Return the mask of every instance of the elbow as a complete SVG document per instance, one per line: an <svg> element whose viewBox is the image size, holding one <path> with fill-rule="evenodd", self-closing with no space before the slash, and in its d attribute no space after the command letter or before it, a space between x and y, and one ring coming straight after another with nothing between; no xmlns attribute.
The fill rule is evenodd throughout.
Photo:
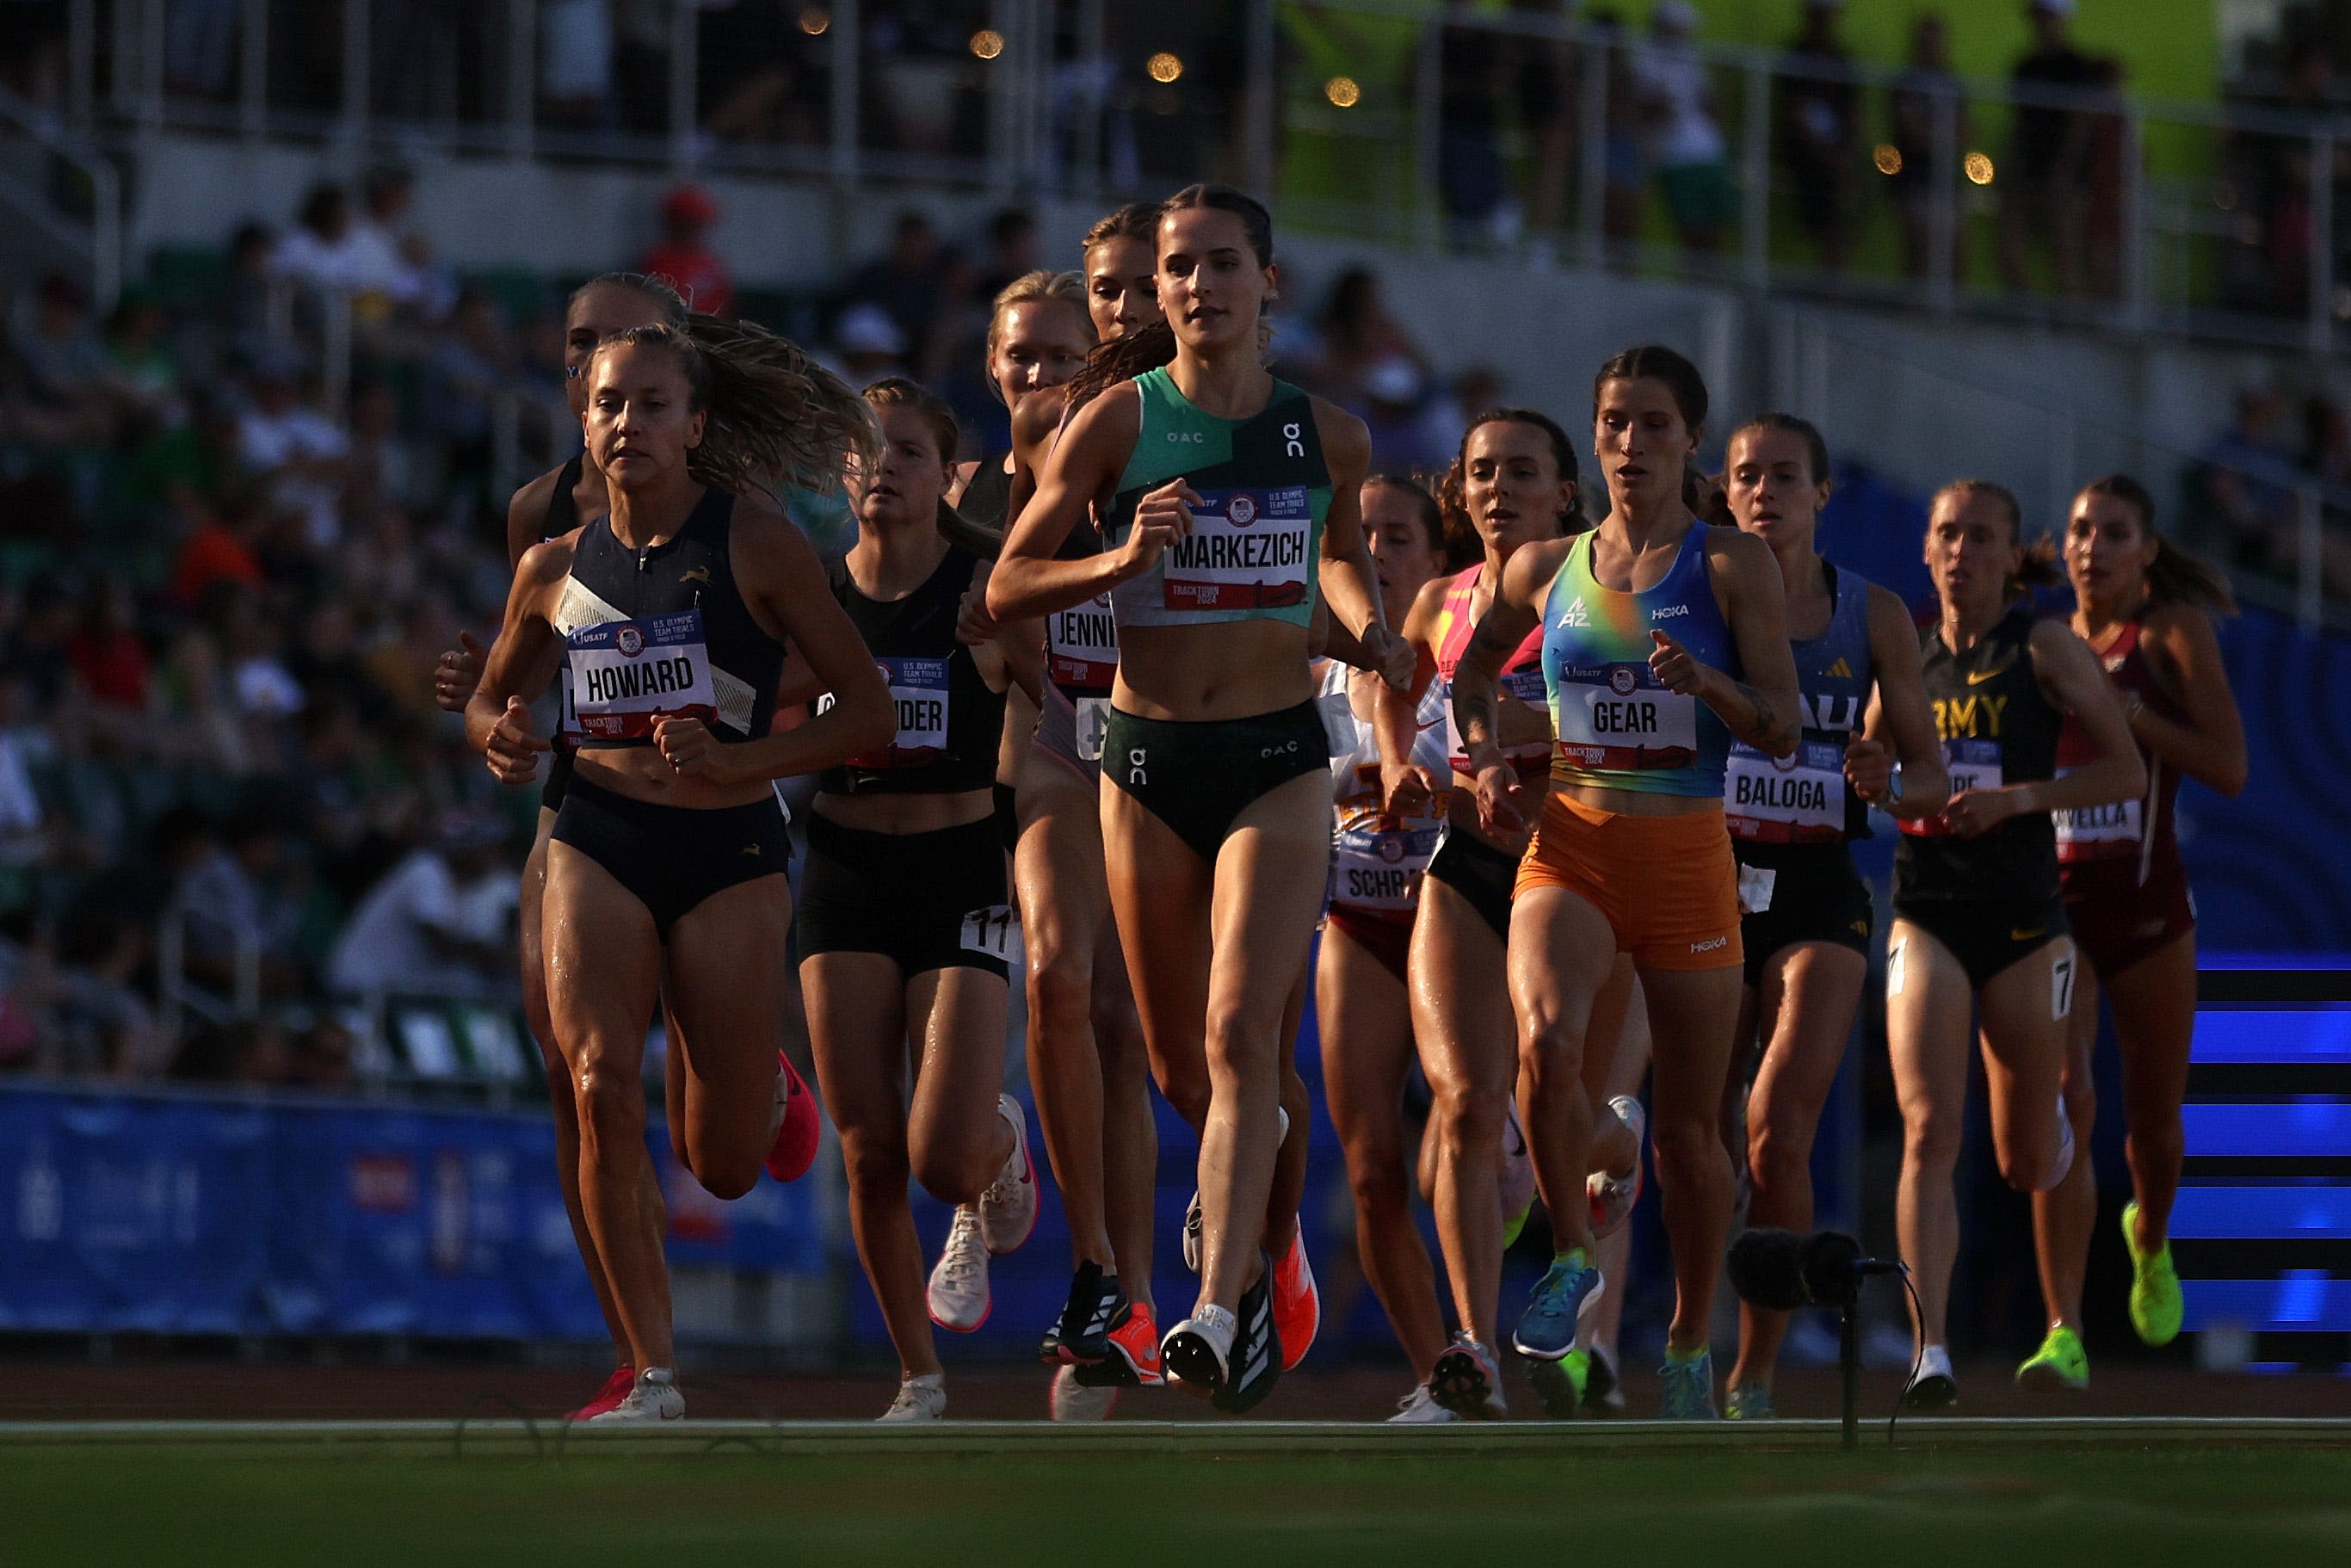
<svg viewBox="0 0 2351 1568"><path fill-rule="evenodd" d="M2249 767L2246 757L2241 751L2222 760L2220 767L2207 781L2218 792L2226 798L2234 799L2241 795L2248 781Z"/></svg>
<svg viewBox="0 0 2351 1568"><path fill-rule="evenodd" d="M989 575L984 595L987 612L998 622L1024 619L1034 614L1018 591L1021 585L1019 574L1014 562L1001 559Z"/></svg>

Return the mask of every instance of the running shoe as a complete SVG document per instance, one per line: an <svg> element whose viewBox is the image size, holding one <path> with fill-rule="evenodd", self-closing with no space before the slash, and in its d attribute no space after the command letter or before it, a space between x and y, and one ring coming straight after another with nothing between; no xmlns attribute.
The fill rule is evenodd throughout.
<svg viewBox="0 0 2351 1568"><path fill-rule="evenodd" d="M1387 1424L1441 1424L1453 1422L1460 1418L1456 1414L1437 1402L1426 1385L1416 1387L1398 1402L1396 1414L1386 1418Z"/></svg>
<svg viewBox="0 0 2351 1568"><path fill-rule="evenodd" d="M1928 1345L1920 1354L1914 1373L1901 1396L1902 1408L1914 1411L1932 1411L1949 1407L1957 1402L1956 1382L1948 1351L1942 1344Z"/></svg>
<svg viewBox="0 0 2351 1568"><path fill-rule="evenodd" d="M1770 1390L1761 1384L1744 1384L1732 1386L1725 1396L1723 1414L1725 1419L1736 1421L1753 1421L1777 1419L1776 1406Z"/></svg>
<svg viewBox="0 0 2351 1568"><path fill-rule="evenodd" d="M1056 1422L1092 1422L1107 1420L1118 1402L1121 1389L1115 1385L1090 1385L1080 1381L1081 1368L1064 1364L1057 1370L1050 1386L1049 1406L1050 1418Z"/></svg>
<svg viewBox="0 0 2351 1568"><path fill-rule="evenodd" d="M1111 1355L1110 1332L1129 1305L1123 1285L1116 1274L1105 1274L1100 1265L1090 1261L1081 1264L1075 1271L1062 1313L1043 1342L1039 1356L1046 1364L1097 1364Z"/></svg>
<svg viewBox="0 0 2351 1568"><path fill-rule="evenodd" d="M1272 1390L1286 1365L1274 1306L1275 1264L1261 1254L1259 1278L1242 1293L1238 1311L1238 1332L1231 1346L1228 1378L1211 1396L1212 1405L1228 1414L1243 1414L1259 1405Z"/></svg>
<svg viewBox="0 0 2351 1568"><path fill-rule="evenodd" d="M653 1367L637 1374L629 1391L610 1408L590 1418L590 1424L612 1426L660 1424L683 1418L685 1406L670 1368Z"/></svg>
<svg viewBox="0 0 2351 1568"><path fill-rule="evenodd" d="M1659 1417L1668 1420L1719 1420L1713 1387L1710 1350L1703 1350L1685 1360L1668 1348L1660 1373L1664 1386Z"/></svg>
<svg viewBox="0 0 2351 1568"><path fill-rule="evenodd" d="M929 1278L927 1294L929 1315L936 1325L954 1333L972 1333L984 1324L992 1310L987 1249L984 1239L984 1227L978 1209L968 1205L957 1207L951 1229L938 1261Z"/></svg>
<svg viewBox="0 0 2351 1568"><path fill-rule="evenodd" d="M1282 1351L1282 1371L1294 1370L1311 1348L1319 1331L1320 1309L1319 1293L1304 1244L1301 1223L1295 1228L1290 1245L1274 1266L1273 1308Z"/></svg>
<svg viewBox="0 0 2351 1568"><path fill-rule="evenodd" d="M1556 1257L1540 1282L1514 1333L1513 1345L1520 1354L1532 1359L1558 1361L1574 1348L1580 1316L1597 1301L1604 1284L1600 1271L1587 1264L1584 1252L1580 1248Z"/></svg>
<svg viewBox="0 0 2351 1568"><path fill-rule="evenodd" d="M1604 1416L1619 1416L1625 1413L1626 1406L1625 1394L1611 1351L1596 1343L1590 1347L1583 1380L1581 1408L1585 1413Z"/></svg>
<svg viewBox="0 0 2351 1568"><path fill-rule="evenodd" d="M1621 1094L1609 1100L1610 1108L1631 1132L1635 1145L1635 1158L1632 1172L1622 1176L1603 1172L1591 1173L1586 1178L1591 1224L1595 1240L1608 1237L1621 1228L1633 1210L1644 1190L1644 1150L1646 1139L1646 1112L1636 1098Z"/></svg>
<svg viewBox="0 0 2351 1568"><path fill-rule="evenodd" d="M1202 1266L1204 1218L1200 1197L1196 1188L1191 1197L1184 1220L1181 1240L1182 1256L1186 1269L1197 1275Z"/></svg>
<svg viewBox="0 0 2351 1568"><path fill-rule="evenodd" d="M1506 1249L1515 1244L1531 1213L1537 1186L1533 1164L1514 1101L1507 1101L1499 1186L1500 1206L1504 1217L1503 1243Z"/></svg>
<svg viewBox="0 0 2351 1568"><path fill-rule="evenodd" d="M2087 1388L2089 1375L2086 1354L2078 1333L2069 1325L2061 1324L2051 1327L2036 1353L2019 1365L2015 1377L2019 1386L2038 1392L2082 1391Z"/></svg>
<svg viewBox="0 0 2351 1568"><path fill-rule="evenodd" d="M1039 1210L1039 1190L1027 1138L1025 1115L1018 1101L1008 1094L999 1094L998 1110L1014 1133L1014 1145L997 1180L982 1195L977 1207L988 1254L1001 1257L1019 1249L1034 1230Z"/></svg>
<svg viewBox="0 0 2351 1568"><path fill-rule="evenodd" d="M2135 1228L2139 1207L2135 1200L2125 1205L2122 1219L2124 1237L2133 1268L2133 1279L2128 1296L2128 1312L2133 1327L2144 1343L2156 1347L2170 1343L2181 1331L2184 1308L2180 1283L2174 1266L2168 1239L2155 1253L2144 1253L2138 1248Z"/></svg>
<svg viewBox="0 0 2351 1568"><path fill-rule="evenodd" d="M820 1143L820 1116L816 1100L787 1056L779 1050L775 1135L763 1165L768 1173L778 1182L789 1184L804 1176L814 1162Z"/></svg>
<svg viewBox="0 0 2351 1568"><path fill-rule="evenodd" d="M1213 1303L1197 1309L1192 1317L1171 1329L1162 1342L1161 1350L1166 1375L1197 1396L1206 1396L1221 1388L1227 1379L1233 1343L1238 1332L1237 1315Z"/></svg>
<svg viewBox="0 0 2351 1568"><path fill-rule="evenodd" d="M1131 1302L1108 1334L1112 1354L1098 1364L1075 1367L1076 1380L1085 1386L1162 1386L1165 1381L1160 1336L1147 1303Z"/></svg>
<svg viewBox="0 0 2351 1568"><path fill-rule="evenodd" d="M588 1421L615 1407L628 1396L634 1385L634 1369L625 1362L614 1369L593 1398L581 1406L569 1413L565 1419L574 1422Z"/></svg>
<svg viewBox="0 0 2351 1568"><path fill-rule="evenodd" d="M1436 1361L1427 1388L1432 1396L1447 1410L1463 1417L1476 1419L1504 1419L1507 1414L1497 1362L1490 1350L1466 1333L1457 1333L1448 1347Z"/></svg>
<svg viewBox="0 0 2351 1568"><path fill-rule="evenodd" d="M942 1373L904 1379L895 1398L883 1416L877 1418L877 1425L940 1420L944 1417L946 1403Z"/></svg>
<svg viewBox="0 0 2351 1568"><path fill-rule="evenodd" d="M1561 1420L1574 1419L1580 1407L1588 1408L1588 1380L1596 1369L1592 1353L1579 1347L1559 1361L1532 1360L1528 1363L1529 1378L1548 1416Z"/></svg>

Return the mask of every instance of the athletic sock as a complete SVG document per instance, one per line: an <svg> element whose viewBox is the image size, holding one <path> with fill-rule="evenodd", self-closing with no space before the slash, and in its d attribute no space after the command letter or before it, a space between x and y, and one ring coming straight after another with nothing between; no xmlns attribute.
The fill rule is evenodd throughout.
<svg viewBox="0 0 2351 1568"><path fill-rule="evenodd" d="M1687 1350L1677 1349L1668 1344L1665 1352L1665 1362L1670 1365L1688 1364L1705 1357L1710 1353L1710 1344L1704 1344Z"/></svg>

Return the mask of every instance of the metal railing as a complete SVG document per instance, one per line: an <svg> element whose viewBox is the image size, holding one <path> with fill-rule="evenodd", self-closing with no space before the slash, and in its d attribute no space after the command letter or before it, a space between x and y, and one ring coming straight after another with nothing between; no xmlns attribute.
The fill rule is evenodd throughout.
<svg viewBox="0 0 2351 1568"><path fill-rule="evenodd" d="M123 277L122 207L120 179L113 164L85 140L63 131L39 109L0 89L0 205L13 219L11 246L21 261L42 260L82 275L95 308L101 313L113 309Z"/></svg>

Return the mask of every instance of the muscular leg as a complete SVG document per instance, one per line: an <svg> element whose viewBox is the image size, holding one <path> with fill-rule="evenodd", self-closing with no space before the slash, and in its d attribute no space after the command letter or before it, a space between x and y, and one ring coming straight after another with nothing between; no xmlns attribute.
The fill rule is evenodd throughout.
<svg viewBox="0 0 2351 1568"><path fill-rule="evenodd" d="M915 1083L906 1134L914 1176L934 1197L953 1206L975 1205L1001 1172L1015 1145L1015 1135L999 1113L1008 993L1008 981L982 969L957 967L918 974L906 986L907 1029L916 1051Z"/></svg>
<svg viewBox="0 0 2351 1568"><path fill-rule="evenodd" d="M1139 802L1105 778L1099 794L1106 872L1115 925L1153 1076L1172 1107L1196 1131L1205 1127L1210 1100L1204 1038L1210 962L1210 928L1200 917L1213 897L1214 869Z"/></svg>
<svg viewBox="0 0 2351 1568"><path fill-rule="evenodd" d="M801 961L801 972L820 1088L842 1144L852 1237L907 1378L940 1372L929 1319L921 1247L906 1198L909 1176L904 984L894 961L875 954L841 952L814 955Z"/></svg>
<svg viewBox="0 0 2351 1568"><path fill-rule="evenodd" d="M2112 977L2106 992L2120 1044L2129 1161L2137 1205L2137 1241L2141 1251L2155 1251L2168 1241L2169 1218L2177 1195L2185 1145L2180 1110L2187 1084L2196 999L2196 949L2193 930Z"/></svg>
<svg viewBox="0 0 2351 1568"><path fill-rule="evenodd" d="M1615 1358L1628 1281L1632 1228L1629 1223L1596 1245L1592 1258L1612 1286L1602 1294L1590 1323L1592 1343ZM1606 1089L1607 1094L1639 1097L1650 1067L1652 1051L1645 997L1640 996L1636 983L1625 1019Z"/></svg>
<svg viewBox="0 0 2351 1568"><path fill-rule="evenodd" d="M1584 1041L1594 1002L1615 962L1616 938L1604 915L1579 896L1562 889L1540 886L1522 893L1514 904L1507 972L1518 1027L1520 1115L1559 1252L1593 1248L1586 1186L1593 1118L1582 1075Z"/></svg>
<svg viewBox="0 0 2351 1568"><path fill-rule="evenodd" d="M1635 968L1627 955L1618 954L1605 983L1594 999L1586 1028L1583 1075L1587 1103L1593 1108L1593 1134L1588 1157L1592 1172L1629 1176L1641 1152L1637 1141L1608 1105L1609 1098L1621 1091L1613 1088L1615 1058L1628 1031L1627 1024L1635 1006L1644 1008ZM1645 1062L1646 1054L1646 1015L1642 1021Z"/></svg>
<svg viewBox="0 0 2351 1568"><path fill-rule="evenodd" d="M1901 1258L1908 1264L1915 1291L1914 1322L1920 1345L1944 1344L1950 1277L1959 1241L1953 1179L1963 1135L1972 995L1959 961L1926 930L1897 917L1890 930L1888 960L1887 1025L1890 1061L1905 1127L1904 1156L1897 1191L1897 1231Z"/></svg>
<svg viewBox="0 0 2351 1568"><path fill-rule="evenodd" d="M780 873L736 884L713 895L674 923L669 942L665 997L674 1022L668 1072L673 1082L682 1082L683 1130L673 1127L673 1142L683 1142L686 1166L705 1188L724 1200L740 1197L756 1186L775 1133L776 1050L784 1033L789 991L783 959L791 917L790 888Z"/></svg>
<svg viewBox="0 0 2351 1568"><path fill-rule="evenodd" d="M1722 1265L1734 1196L1729 1157L1719 1138L1718 1115L1731 1049L1742 979L1735 966L1709 971L1674 971L1643 967L1640 976L1653 1033L1652 1137L1665 1224L1672 1249L1677 1299L1667 1337L1668 1350L1691 1353L1706 1347L1714 1293Z"/></svg>
<svg viewBox="0 0 2351 1568"><path fill-rule="evenodd" d="M1435 1154L1431 1200L1458 1322L1483 1343L1495 1346L1502 1228L1498 1184L1507 1101L1517 1075L1516 1026L1508 992L1493 981L1508 961L1501 940L1462 894L1447 883L1425 878L1409 959L1411 1025L1433 1097L1428 1138Z"/></svg>
<svg viewBox="0 0 2351 1568"><path fill-rule="evenodd" d="M2066 1052L2067 1017L2078 959L2070 938L2061 938L2012 963L1985 982L1980 999L1991 1128L2002 1176L2017 1192L2032 1193L2048 1185L2059 1150L2056 1119Z"/></svg>
<svg viewBox="0 0 2351 1568"><path fill-rule="evenodd" d="M662 1248L666 1218L657 1177L644 1142L644 1100L641 1071L645 1030L659 991L663 953L650 914L605 868L568 843L548 845L543 945L549 1014L568 1066L579 1134L579 1187L584 1218L637 1369L674 1366L668 1282Z"/></svg>
<svg viewBox="0 0 2351 1568"><path fill-rule="evenodd" d="M1101 1062L1102 1191L1106 1230L1129 1298L1156 1311L1152 1285L1158 1155L1157 1125L1151 1103L1148 1056L1114 923L1105 918L1100 929L1093 969L1093 1029Z"/></svg>
<svg viewBox="0 0 2351 1568"><path fill-rule="evenodd" d="M1836 944L1815 942L1793 946L1772 955L1765 966L1756 1010L1765 1046L1747 1109L1747 1158L1751 1179L1749 1223L1809 1232L1814 1218L1810 1159L1820 1116L1837 1075L1866 976L1866 958ZM1741 1304L1740 1351L1730 1384L1770 1386L1789 1315Z"/></svg>
<svg viewBox="0 0 2351 1568"><path fill-rule="evenodd" d="M2099 1009L2099 992L2095 977L2085 971L2077 978L2067 1022L2062 1092L2075 1137L2076 1156L2064 1179L2051 1190L2032 1195L2036 1260L2048 1325L2082 1326L2082 1300L2088 1252L2095 1225L2097 1204L2093 1161L2087 1156L2096 1103L2092 1067Z"/></svg>
<svg viewBox="0 0 2351 1568"><path fill-rule="evenodd" d="M1413 1221L1402 1113L1402 1085L1412 1058L1413 1040L1404 986L1344 931L1326 924L1320 953L1317 994L1326 1096L1344 1154L1353 1202L1358 1255L1420 1382L1426 1383L1446 1342L1430 1260Z"/></svg>

